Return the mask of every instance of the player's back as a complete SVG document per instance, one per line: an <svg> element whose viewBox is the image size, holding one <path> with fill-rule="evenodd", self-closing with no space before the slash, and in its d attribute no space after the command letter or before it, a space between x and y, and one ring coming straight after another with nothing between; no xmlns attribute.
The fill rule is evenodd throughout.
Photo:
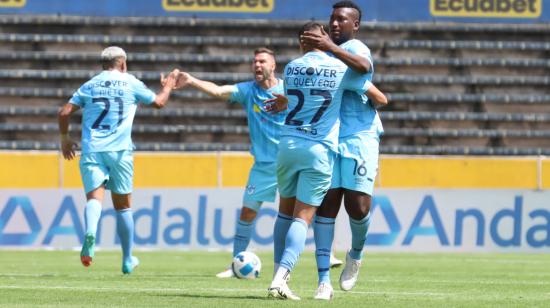
<svg viewBox="0 0 550 308"><path fill-rule="evenodd" d="M323 52L314 51L307 53L302 57L292 61L285 67L284 76L286 94L289 100L289 113L285 121L285 125L282 130L281 136L293 136L321 142L336 152L339 125L340 107L342 96L344 89L360 91L364 84L364 78L350 70L343 62Z"/></svg>
<svg viewBox="0 0 550 308"><path fill-rule="evenodd" d="M83 107L82 124L82 153L93 152L131 150L133 146L131 139L131 131L138 100L150 104L155 98L155 94L145 87L143 83L130 74L121 72L117 70L111 70L102 72L81 86L71 99L71 103Z"/></svg>

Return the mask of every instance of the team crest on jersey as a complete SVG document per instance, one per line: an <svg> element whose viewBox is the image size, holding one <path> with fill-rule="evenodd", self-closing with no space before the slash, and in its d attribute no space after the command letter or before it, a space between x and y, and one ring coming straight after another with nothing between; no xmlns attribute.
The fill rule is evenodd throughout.
<svg viewBox="0 0 550 308"><path fill-rule="evenodd" d="M246 188L247 193L250 195L254 194L256 188L255 185L247 185Z"/></svg>
<svg viewBox="0 0 550 308"><path fill-rule="evenodd" d="M261 112L261 108L256 104L253 105L253 110L254 112L259 113Z"/></svg>

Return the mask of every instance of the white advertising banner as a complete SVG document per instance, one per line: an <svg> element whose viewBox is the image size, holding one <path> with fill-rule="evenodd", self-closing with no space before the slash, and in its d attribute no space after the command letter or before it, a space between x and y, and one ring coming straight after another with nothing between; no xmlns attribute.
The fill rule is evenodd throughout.
<svg viewBox="0 0 550 308"><path fill-rule="evenodd" d="M502 190L378 189L374 198L371 213L371 225L366 245L369 251L449 252L550 252L550 191ZM231 250L232 239L241 204L242 189L137 189L133 195L133 210L136 228L135 243L137 248L211 250ZM83 213L85 198L81 189L29 189L23 190L0 190L0 247L21 248L71 248L80 246L84 231ZM272 230L277 211L276 204L265 204L259 214L255 224L250 249L255 250L271 250L273 241ZM104 248L119 248L115 230L115 214L107 194L98 231L98 246ZM346 213L342 207L336 226L335 247L338 251L349 249L351 237ZM314 249L312 232L310 231L307 249Z"/></svg>

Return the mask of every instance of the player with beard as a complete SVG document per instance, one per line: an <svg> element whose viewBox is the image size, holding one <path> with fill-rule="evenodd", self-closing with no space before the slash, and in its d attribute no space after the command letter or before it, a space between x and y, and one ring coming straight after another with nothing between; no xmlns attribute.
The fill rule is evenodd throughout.
<svg viewBox="0 0 550 308"><path fill-rule="evenodd" d="M274 52L267 48L259 48L254 51L254 58L252 64L253 80L230 85L219 86L211 82L198 79L186 72L181 71L176 88L189 86L215 97L234 103L242 104L246 111L251 143L251 153L254 158L254 163L250 172L243 198L242 208L239 220L236 225L236 232L233 245L233 257L239 253L246 250L249 244L253 227L253 222L263 202L275 202L277 190L276 161L280 132L286 116L287 112L274 113L266 111L263 101L273 98L273 93L283 93L283 81L275 77L276 64ZM291 222L291 217L279 217L276 221L276 230L284 236ZM226 278L235 277L231 267L217 274L217 278Z"/></svg>

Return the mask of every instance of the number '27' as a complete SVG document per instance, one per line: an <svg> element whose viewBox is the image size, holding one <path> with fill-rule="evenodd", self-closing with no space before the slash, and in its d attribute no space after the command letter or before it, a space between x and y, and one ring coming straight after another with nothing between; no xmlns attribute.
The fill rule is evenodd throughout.
<svg viewBox="0 0 550 308"><path fill-rule="evenodd" d="M288 95L296 96L298 100L296 107L291 111L289 113L285 121L285 125L301 126L304 122L301 120L295 120L293 119L296 115L302 108L304 104L304 94L301 90L295 89L289 89L287 92ZM321 96L325 99L311 120L309 124L314 124L318 122L330 104L332 100L332 96L329 90L310 89L310 95Z"/></svg>

